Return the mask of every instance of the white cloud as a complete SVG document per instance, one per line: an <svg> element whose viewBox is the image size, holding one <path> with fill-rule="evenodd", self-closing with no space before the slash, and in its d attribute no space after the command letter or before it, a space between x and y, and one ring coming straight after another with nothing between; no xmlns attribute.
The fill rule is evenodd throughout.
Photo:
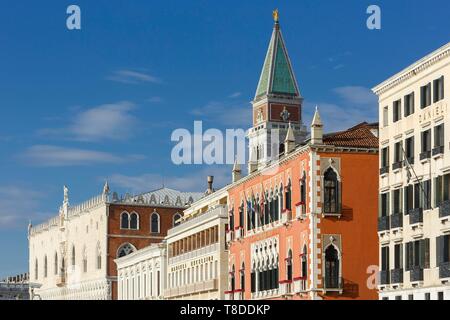
<svg viewBox="0 0 450 320"><path fill-rule="evenodd" d="M206 178L209 174L214 176L214 187L216 190L223 187L231 182L231 174L232 166L228 165L221 165L219 166L208 166L196 171L190 171L186 175L180 176L165 176L158 174L148 173L136 176L129 176L121 174L114 174L107 179L113 187L119 187L132 194L136 194L160 188L162 187L163 182L166 187L187 192L201 192L205 191L207 187ZM103 182L104 178L101 179Z"/></svg>
<svg viewBox="0 0 450 320"><path fill-rule="evenodd" d="M46 218L49 215L43 214L38 212L39 203L45 196L43 193L20 186L8 185L10 186L0 186L0 228L20 227L25 229L27 224L30 219L42 220L42 218Z"/></svg>
<svg viewBox="0 0 450 320"><path fill-rule="evenodd" d="M113 72L113 74L107 77L107 80L109 80L122 83L130 84L149 83L153 83L157 84L162 83L161 79L147 73L130 70L128 70L122 69L124 70L120 70Z"/></svg>
<svg viewBox="0 0 450 320"><path fill-rule="evenodd" d="M120 156L105 152L81 149L44 145L36 145L27 149L24 153L19 156L23 161L33 166L48 167L77 166L90 165L104 163L117 164L135 160L139 160L145 158L141 155L136 155Z"/></svg>
<svg viewBox="0 0 450 320"><path fill-rule="evenodd" d="M131 112L137 107L131 102L125 101L115 103L100 105L86 110L78 111L71 119L70 123L64 128L58 128L54 129L50 128L42 129L38 132L42 135L61 138L66 138L79 141L97 141L105 139L114 140L125 140L133 135L133 128L139 120Z"/></svg>
<svg viewBox="0 0 450 320"><path fill-rule="evenodd" d="M375 94L369 89L361 86L346 86L342 87L339 87L332 90L345 101L344 102L357 105L364 106L377 107L377 98Z"/></svg>
<svg viewBox="0 0 450 320"><path fill-rule="evenodd" d="M213 101L202 107L191 110L191 114L197 116L202 117L202 120L211 120L218 123L229 127L230 128L247 128L251 125L252 121L252 107L247 104L231 104L220 102Z"/></svg>
<svg viewBox="0 0 450 320"><path fill-rule="evenodd" d="M241 96L243 94L240 92L235 92L231 94L230 93L229 98L237 98Z"/></svg>

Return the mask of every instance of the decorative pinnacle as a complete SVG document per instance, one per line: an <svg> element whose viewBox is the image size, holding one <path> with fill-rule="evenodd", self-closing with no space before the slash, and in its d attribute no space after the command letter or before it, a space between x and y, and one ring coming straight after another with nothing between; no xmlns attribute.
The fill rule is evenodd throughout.
<svg viewBox="0 0 450 320"><path fill-rule="evenodd" d="M278 9L275 9L273 12L273 18L276 24L277 23L279 22L279 13Z"/></svg>

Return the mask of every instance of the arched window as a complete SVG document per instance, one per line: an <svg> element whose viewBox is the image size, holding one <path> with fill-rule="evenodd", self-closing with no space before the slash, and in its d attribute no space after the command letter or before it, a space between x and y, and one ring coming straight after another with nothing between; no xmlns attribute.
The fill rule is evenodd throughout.
<svg viewBox="0 0 450 320"><path fill-rule="evenodd" d="M134 230L138 230L139 228L139 216L138 214L133 212L130 216L130 229Z"/></svg>
<svg viewBox="0 0 450 320"><path fill-rule="evenodd" d="M87 273L87 254L86 247L84 246L82 255L83 259L83 272Z"/></svg>
<svg viewBox="0 0 450 320"><path fill-rule="evenodd" d="M58 256L57 252L55 252L54 257L54 274L57 275L58 273Z"/></svg>
<svg viewBox="0 0 450 320"><path fill-rule="evenodd" d="M173 216L173 226L176 226L180 224L181 222L181 216L182 218L181 214L177 213Z"/></svg>
<svg viewBox="0 0 450 320"><path fill-rule="evenodd" d="M97 243L96 254L97 260L96 258L97 262L96 262L97 264L97 269L101 269L102 261L101 252L100 243Z"/></svg>
<svg viewBox="0 0 450 320"><path fill-rule="evenodd" d="M290 179L286 188L285 195L285 199L286 209L291 210L292 210L291 201L291 184Z"/></svg>
<svg viewBox="0 0 450 320"><path fill-rule="evenodd" d="M38 278L38 270L39 272L38 267L38 260L36 257L35 262L35 269L34 267L35 271L34 269L35 273L35 280L39 279Z"/></svg>
<svg viewBox="0 0 450 320"><path fill-rule="evenodd" d="M129 243L123 243L119 248L117 252L117 257L120 258L130 254L136 251L136 249L134 246Z"/></svg>
<svg viewBox="0 0 450 320"><path fill-rule="evenodd" d="M338 181L336 172L330 167L324 174L324 213L338 213L338 200L339 194L338 185Z"/></svg>
<svg viewBox="0 0 450 320"><path fill-rule="evenodd" d="M274 216L273 220L276 221L278 221L279 217L279 201L280 195L278 194L278 190L276 190L275 193L274 202Z"/></svg>
<svg viewBox="0 0 450 320"><path fill-rule="evenodd" d="M160 217L158 213L157 212L153 212L151 216L151 233L160 233Z"/></svg>
<svg viewBox="0 0 450 320"><path fill-rule="evenodd" d="M244 261L241 266L240 275L240 280L241 290L244 291L245 291L245 266Z"/></svg>
<svg viewBox="0 0 450 320"><path fill-rule="evenodd" d="M306 202L306 175L303 171L303 175L300 181L300 202L304 205Z"/></svg>
<svg viewBox="0 0 450 320"><path fill-rule="evenodd" d="M293 269L292 262L293 264L292 257L292 250L290 249L288 253L288 255L286 261L286 278L288 281L292 281L293 277Z"/></svg>
<svg viewBox="0 0 450 320"><path fill-rule="evenodd" d="M283 205L283 200L284 194L283 185L281 184L278 195L279 207L279 212L282 212L284 208Z"/></svg>
<svg viewBox="0 0 450 320"><path fill-rule="evenodd" d="M71 264L73 266L75 266L76 259L75 252L75 247L73 244L72 249Z"/></svg>
<svg viewBox="0 0 450 320"><path fill-rule="evenodd" d="M229 229L230 231L234 231L234 208L232 205L232 208L229 213Z"/></svg>
<svg viewBox="0 0 450 320"><path fill-rule="evenodd" d="M265 193L264 206L264 225L267 225L269 223L270 219L270 208L269 197L269 193L267 192Z"/></svg>
<svg viewBox="0 0 450 320"><path fill-rule="evenodd" d="M240 223L239 227L244 227L244 203L243 200L239 208L239 223Z"/></svg>
<svg viewBox="0 0 450 320"><path fill-rule="evenodd" d="M279 148L279 154L280 156L284 154L285 150L285 145L284 143L280 143Z"/></svg>
<svg viewBox="0 0 450 320"><path fill-rule="evenodd" d="M325 282L326 288L336 289L340 287L339 275L340 271L340 266L339 255L337 250L334 245L329 245L325 252Z"/></svg>
<svg viewBox="0 0 450 320"><path fill-rule="evenodd" d="M307 255L307 247L308 246L304 245L301 257L301 275L304 281L305 279L306 281L308 274Z"/></svg>
<svg viewBox="0 0 450 320"><path fill-rule="evenodd" d="M123 212L122 214L121 212L121 229L129 229L130 221L130 217L128 213L127 212Z"/></svg>
<svg viewBox="0 0 450 320"><path fill-rule="evenodd" d="M48 267L47 255L45 255L44 258L44 278L46 278L47 277Z"/></svg>
<svg viewBox="0 0 450 320"><path fill-rule="evenodd" d="M235 267L236 266L232 265L232 271L230 273L230 291L234 292L235 290Z"/></svg>
<svg viewBox="0 0 450 320"><path fill-rule="evenodd" d="M65 259L66 258L62 257L61 264L61 272L64 273L65 273L66 269L65 271Z"/></svg>

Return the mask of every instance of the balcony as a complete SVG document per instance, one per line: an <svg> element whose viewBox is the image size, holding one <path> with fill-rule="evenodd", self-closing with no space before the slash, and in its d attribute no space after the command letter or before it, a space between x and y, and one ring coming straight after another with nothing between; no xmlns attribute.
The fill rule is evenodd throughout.
<svg viewBox="0 0 450 320"><path fill-rule="evenodd" d="M439 147L435 147L432 151L432 155L433 157L444 153L444 146L437 146Z"/></svg>
<svg viewBox="0 0 450 320"><path fill-rule="evenodd" d="M414 157L410 157L408 158L404 161L404 165L405 167L409 165L407 164L411 165L415 164L414 163L415 158Z"/></svg>
<svg viewBox="0 0 450 320"><path fill-rule="evenodd" d="M215 243L204 247L184 253L168 259L169 264L173 264L200 257L213 253L218 252L220 248L220 247L219 243Z"/></svg>
<svg viewBox="0 0 450 320"><path fill-rule="evenodd" d="M287 225L291 222L292 218L292 214L291 210L285 209L282 214L281 219L282 224Z"/></svg>
<svg viewBox="0 0 450 320"><path fill-rule="evenodd" d="M243 236L243 227L236 227L235 230L235 236L236 240L238 240L242 238Z"/></svg>
<svg viewBox="0 0 450 320"><path fill-rule="evenodd" d="M280 294L283 296L291 295L293 292L293 285L292 280L287 280L283 281L280 281L280 288L279 286Z"/></svg>
<svg viewBox="0 0 450 320"><path fill-rule="evenodd" d="M427 151L420 153L420 157L419 157L421 161L426 160L431 158L431 151Z"/></svg>
<svg viewBox="0 0 450 320"><path fill-rule="evenodd" d="M450 262L444 262L440 264L439 269L439 273L440 279L443 279L450 278Z"/></svg>
<svg viewBox="0 0 450 320"><path fill-rule="evenodd" d="M294 278L294 291L295 293L299 293L306 292L307 288L307 281L306 277L297 277L299 278Z"/></svg>
<svg viewBox="0 0 450 320"><path fill-rule="evenodd" d="M410 222L409 220L410 225L418 224L423 223L423 209L421 208L414 208L409 211L409 216Z"/></svg>
<svg viewBox="0 0 450 320"><path fill-rule="evenodd" d="M386 231L390 229L389 225L390 217L388 216L378 217L378 230L379 232Z"/></svg>
<svg viewBox="0 0 450 320"><path fill-rule="evenodd" d="M423 281L424 277L424 275L423 268L415 266L411 268L410 273L410 281L413 282L419 282Z"/></svg>
<svg viewBox="0 0 450 320"><path fill-rule="evenodd" d="M296 204L296 219L301 220L305 219L306 217L306 206L304 202L300 202Z"/></svg>
<svg viewBox="0 0 450 320"><path fill-rule="evenodd" d="M440 218L449 217L450 215L450 201L443 201L439 206L439 216Z"/></svg>
<svg viewBox="0 0 450 320"><path fill-rule="evenodd" d="M380 175L383 175L389 173L389 166L384 167L380 168Z"/></svg>
<svg viewBox="0 0 450 320"><path fill-rule="evenodd" d="M400 269L395 269L391 270L391 274L390 276L392 285L393 284L399 284L403 283L403 269L401 268L402 269L398 268Z"/></svg>
<svg viewBox="0 0 450 320"><path fill-rule="evenodd" d="M396 162L392 164L392 170L396 170L401 169L403 165L403 161L398 161L400 162Z"/></svg>
<svg viewBox="0 0 450 320"><path fill-rule="evenodd" d="M403 214L401 213L398 213L391 215L390 221L391 229L402 228L403 226Z"/></svg>
<svg viewBox="0 0 450 320"><path fill-rule="evenodd" d="M228 230L226 233L226 242L230 242L234 240L234 231Z"/></svg>
<svg viewBox="0 0 450 320"><path fill-rule="evenodd" d="M390 276L389 271L385 270L381 270L379 273L379 281L380 285L389 285L390 283Z"/></svg>

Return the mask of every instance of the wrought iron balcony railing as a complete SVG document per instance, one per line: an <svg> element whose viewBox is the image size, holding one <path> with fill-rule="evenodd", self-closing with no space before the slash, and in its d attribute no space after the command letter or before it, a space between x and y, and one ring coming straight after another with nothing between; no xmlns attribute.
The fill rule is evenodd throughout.
<svg viewBox="0 0 450 320"><path fill-rule="evenodd" d="M432 154L433 156L440 155L438 154L443 154L444 152L444 146L439 146L434 148L433 147Z"/></svg>
<svg viewBox="0 0 450 320"><path fill-rule="evenodd" d="M392 170L396 170L402 168L403 164L403 161L399 161L392 164Z"/></svg>
<svg viewBox="0 0 450 320"><path fill-rule="evenodd" d="M401 213L397 213L392 215L391 216L390 220L391 228L392 229L399 228L403 227L403 214Z"/></svg>
<svg viewBox="0 0 450 320"><path fill-rule="evenodd" d="M423 160L431 158L431 151L427 151L420 153L420 160Z"/></svg>
<svg viewBox="0 0 450 320"><path fill-rule="evenodd" d="M409 215L410 221L409 221L411 225L421 223L423 223L423 209L421 208L414 208L409 211Z"/></svg>
<svg viewBox="0 0 450 320"><path fill-rule="evenodd" d="M441 263L439 267L439 275L441 279L448 278L450 278L450 262L443 262L445 263Z"/></svg>
<svg viewBox="0 0 450 320"><path fill-rule="evenodd" d="M424 277L424 272L423 268L415 266L416 267L412 267L410 271L410 281L413 282L423 281Z"/></svg>
<svg viewBox="0 0 450 320"><path fill-rule="evenodd" d="M380 285L386 285L390 284L390 276L389 271L385 270L381 270L379 273L379 279Z"/></svg>
<svg viewBox="0 0 450 320"><path fill-rule="evenodd" d="M401 268L397 268L399 269L392 269L391 272L391 283L394 284L399 284L403 283L403 269Z"/></svg>
<svg viewBox="0 0 450 320"><path fill-rule="evenodd" d="M389 173L389 166L384 167L380 168L380 175L386 174Z"/></svg>
<svg viewBox="0 0 450 320"><path fill-rule="evenodd" d="M379 232L388 230L390 229L389 225L390 217L388 216L378 217L378 230Z"/></svg>
<svg viewBox="0 0 450 320"><path fill-rule="evenodd" d="M444 201L440 204L439 209L439 215L441 218L444 217L450 216L450 201L448 200L449 201Z"/></svg>

